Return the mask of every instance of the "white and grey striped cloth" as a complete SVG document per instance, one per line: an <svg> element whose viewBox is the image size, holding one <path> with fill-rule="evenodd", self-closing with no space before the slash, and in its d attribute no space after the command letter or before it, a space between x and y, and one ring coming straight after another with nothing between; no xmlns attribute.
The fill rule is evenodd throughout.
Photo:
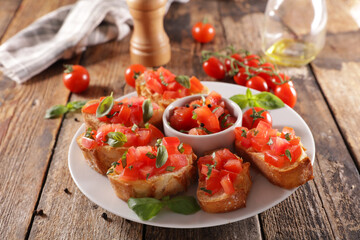
<svg viewBox="0 0 360 240"><path fill-rule="evenodd" d="M113 40L119 40L125 37L130 31L130 25L132 25L132 19L125 0L80 0L74 4L62 7L42 17L18 33L0 46L0 70L8 77L18 83L23 83L42 71L61 58L70 58L75 54L79 53L85 50L87 46L99 44ZM167 12L172 2L187 2L190 0L168 0L166 7Z"/></svg>

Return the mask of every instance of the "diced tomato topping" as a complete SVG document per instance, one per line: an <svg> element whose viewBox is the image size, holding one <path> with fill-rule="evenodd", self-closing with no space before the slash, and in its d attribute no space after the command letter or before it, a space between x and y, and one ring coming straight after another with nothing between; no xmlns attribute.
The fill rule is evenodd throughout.
<svg viewBox="0 0 360 240"><path fill-rule="evenodd" d="M201 174L204 174L202 175L207 176L209 170L207 165L206 167L205 163L204 165L203 163L201 166Z"/></svg>
<svg viewBox="0 0 360 240"><path fill-rule="evenodd" d="M220 116L222 116L225 112L224 108L220 106L213 106L212 108L212 112L218 117L216 118L220 118Z"/></svg>
<svg viewBox="0 0 360 240"><path fill-rule="evenodd" d="M178 91L164 91L163 95L163 99L174 99L182 97L182 94Z"/></svg>
<svg viewBox="0 0 360 240"><path fill-rule="evenodd" d="M128 106L124 105L116 105L118 109L119 110L115 110L114 108L112 109L119 112L111 118L110 121L112 123L119 123L126 124L129 120L131 112L131 110Z"/></svg>
<svg viewBox="0 0 360 240"><path fill-rule="evenodd" d="M150 124L149 125L149 129L151 132L151 140L162 138L164 137L163 133L156 127L154 125Z"/></svg>
<svg viewBox="0 0 360 240"><path fill-rule="evenodd" d="M95 140L93 139L88 138L86 137L82 137L81 142L84 147L88 149L94 149L97 145Z"/></svg>
<svg viewBox="0 0 360 240"><path fill-rule="evenodd" d="M206 131L200 128L193 128L189 130L188 134L191 135L207 135Z"/></svg>
<svg viewBox="0 0 360 240"><path fill-rule="evenodd" d="M246 127L236 127L235 130L235 138L238 140L242 140L240 139L246 138L248 130Z"/></svg>
<svg viewBox="0 0 360 240"><path fill-rule="evenodd" d="M175 109L173 115L172 114L169 120L170 120L170 126L179 131L182 130L188 131L189 130L192 128L197 126L197 124L196 120L192 119L193 114L191 108L183 107L179 107Z"/></svg>
<svg viewBox="0 0 360 240"><path fill-rule="evenodd" d="M168 161L169 161L169 165L175 167L174 171L175 171L183 167L188 165L188 160L186 155L182 154L172 154L174 155L170 155Z"/></svg>
<svg viewBox="0 0 360 240"><path fill-rule="evenodd" d="M269 144L268 146L269 139L263 137L259 137L258 136L251 138L251 145L254 149L255 151L260 152L271 149L270 148Z"/></svg>
<svg viewBox="0 0 360 240"><path fill-rule="evenodd" d="M221 186L219 176L220 178L220 171L216 169L213 168L210 175L209 179L206 180L206 189L207 189L212 191L212 194L214 194L220 190L221 190Z"/></svg>
<svg viewBox="0 0 360 240"><path fill-rule="evenodd" d="M220 131L220 125L219 120L216 116L216 115L212 113L210 109L206 106L201 106L203 107L197 108L194 111L196 115L196 119L200 124L203 123L205 128L209 130L211 132L215 133Z"/></svg>
<svg viewBox="0 0 360 240"><path fill-rule="evenodd" d="M285 161L284 157L276 155L277 154L272 153L269 151L268 151L264 153L264 158L265 162L266 162L276 167L280 168L284 166Z"/></svg>
<svg viewBox="0 0 360 240"><path fill-rule="evenodd" d="M169 83L174 82L176 76L168 70L163 67L161 67L157 69L157 73L158 73L160 79L160 72L163 78L164 82Z"/></svg>
<svg viewBox="0 0 360 240"><path fill-rule="evenodd" d="M234 182L236 179L238 175L238 173L236 173L223 169L220 171L220 179L227 175L229 175L231 182Z"/></svg>
<svg viewBox="0 0 360 240"><path fill-rule="evenodd" d="M190 91L194 93L200 93L203 89L204 87L198 79L194 76L193 75L190 79Z"/></svg>
<svg viewBox="0 0 360 240"><path fill-rule="evenodd" d="M229 175L224 176L221 180L220 183L223 188L225 193L229 195L233 194L235 191L233 184L230 179Z"/></svg>
<svg viewBox="0 0 360 240"><path fill-rule="evenodd" d="M295 136L295 132L293 128L288 127L284 127L281 133L281 137L284 138L285 138L285 137L287 133L288 138L293 139Z"/></svg>
<svg viewBox="0 0 360 240"><path fill-rule="evenodd" d="M144 72L144 76L146 83L146 87L151 90L157 93L162 94L166 88L163 84L162 85L158 78L158 74L151 70Z"/></svg>
<svg viewBox="0 0 360 240"><path fill-rule="evenodd" d="M301 146L299 145L294 145L290 147L289 150L291 157L292 158L291 163L293 163L300 157L302 153Z"/></svg>
<svg viewBox="0 0 360 240"><path fill-rule="evenodd" d="M183 154L189 155L187 154L192 154L193 151L191 146L189 144L185 144L184 142L183 146L184 150Z"/></svg>
<svg viewBox="0 0 360 240"><path fill-rule="evenodd" d="M154 170L154 166L152 166L146 165L148 166L143 166L143 167L139 169L139 172L142 178L142 179L146 179L152 176L153 170Z"/></svg>
<svg viewBox="0 0 360 240"><path fill-rule="evenodd" d="M137 142L136 145L139 146L143 146L149 144L151 140L151 134L152 134L150 129L138 129L134 131L137 138Z"/></svg>
<svg viewBox="0 0 360 240"><path fill-rule="evenodd" d="M257 137L262 137L267 138L268 136L268 131L272 129L272 125L271 124L264 121L260 121L257 126L256 129L258 132Z"/></svg>
<svg viewBox="0 0 360 240"><path fill-rule="evenodd" d="M300 138L298 137L296 137L292 139L288 142L292 145L299 145L300 143Z"/></svg>
<svg viewBox="0 0 360 240"><path fill-rule="evenodd" d="M270 149L274 152L279 155L284 154L286 149L290 147L290 143L285 139L278 137L271 137L273 144L270 145Z"/></svg>
<svg viewBox="0 0 360 240"><path fill-rule="evenodd" d="M100 102L99 101L95 101L97 102L94 102L87 104L82 108L82 112L91 114L95 114L98 106L99 106Z"/></svg>
<svg viewBox="0 0 360 240"><path fill-rule="evenodd" d="M178 147L180 144L180 140L178 138L174 137L164 137L162 141L162 143L166 148L168 152L168 154L179 154Z"/></svg>
<svg viewBox="0 0 360 240"><path fill-rule="evenodd" d="M232 172L239 173L241 172L242 168L241 162L237 159L231 159L229 160L224 164L223 168L227 170Z"/></svg>
<svg viewBox="0 0 360 240"><path fill-rule="evenodd" d="M206 105L208 104L215 105L219 105L222 99L221 95L218 93L214 91L212 91L206 98Z"/></svg>
<svg viewBox="0 0 360 240"><path fill-rule="evenodd" d="M138 170L133 167L131 169L127 166L122 172L120 176L120 179L127 181L133 181L139 179L139 174Z"/></svg>

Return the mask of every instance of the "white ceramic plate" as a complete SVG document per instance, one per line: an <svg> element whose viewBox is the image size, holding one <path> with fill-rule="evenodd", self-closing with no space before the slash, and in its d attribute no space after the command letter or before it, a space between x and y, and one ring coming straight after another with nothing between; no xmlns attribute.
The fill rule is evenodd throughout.
<svg viewBox="0 0 360 240"><path fill-rule="evenodd" d="M93 202L105 209L117 215L130 220L141 223L156 226L174 228L197 228L214 226L226 224L234 222L254 216L276 205L284 200L292 194L296 189L290 190L283 189L272 184L256 170L251 169L251 173L253 184L247 199L246 208L239 209L228 213L212 214L200 211L192 215L184 215L173 213L164 208L156 217L149 221L141 221L134 212L128 208L127 203L116 197L108 180L107 177L100 175L88 166L76 142L76 138L86 129L84 123L78 130L73 138L69 148L68 161L70 172L74 181L83 194ZM287 106L283 108L270 111L273 119L273 127L280 130L285 126L293 127L297 135L301 137L303 145L307 148L306 153L314 164L315 152L315 143L311 131L303 119L293 110ZM215 90L225 97L230 97L236 94L245 94L246 88L241 86L232 84L215 82L202 82L211 90ZM184 194L196 196L196 183ZM135 92L122 97L136 96Z"/></svg>

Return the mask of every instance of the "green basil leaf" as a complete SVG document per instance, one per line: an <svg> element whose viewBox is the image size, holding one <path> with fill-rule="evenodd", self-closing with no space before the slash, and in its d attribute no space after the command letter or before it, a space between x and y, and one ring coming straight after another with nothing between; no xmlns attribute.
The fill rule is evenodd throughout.
<svg viewBox="0 0 360 240"><path fill-rule="evenodd" d="M168 158L168 153L166 147L162 145L160 145L157 150L156 164L156 168L159 168L163 166L166 162Z"/></svg>
<svg viewBox="0 0 360 240"><path fill-rule="evenodd" d="M153 153L149 152L148 153L147 151L146 156L151 159L155 159L156 157Z"/></svg>
<svg viewBox="0 0 360 240"><path fill-rule="evenodd" d="M192 214L200 210L200 208L195 198L191 196L179 196L171 199L166 202L167 203L167 207L174 212L186 215Z"/></svg>
<svg viewBox="0 0 360 240"><path fill-rule="evenodd" d="M285 153L286 157L290 160L291 163L292 159L290 151L287 149L286 148Z"/></svg>
<svg viewBox="0 0 360 240"><path fill-rule="evenodd" d="M199 189L211 195L212 193L212 191L207 189L203 187L202 187Z"/></svg>
<svg viewBox="0 0 360 240"><path fill-rule="evenodd" d="M177 148L180 153L184 153L184 149L185 150L183 146L183 143L180 143Z"/></svg>
<svg viewBox="0 0 360 240"><path fill-rule="evenodd" d="M137 131L135 130L138 129L138 126L134 123L132 127L131 126L131 131L133 132Z"/></svg>
<svg viewBox="0 0 360 240"><path fill-rule="evenodd" d="M129 151L125 151L122 156L121 159L122 166L124 169L127 165L127 152Z"/></svg>
<svg viewBox="0 0 360 240"><path fill-rule="evenodd" d="M284 107L284 104L282 100L273 94L269 92L261 92L261 93L254 95L255 103L254 105L268 110L280 108Z"/></svg>
<svg viewBox="0 0 360 240"><path fill-rule="evenodd" d="M188 89L190 89L190 80L188 79L191 79L187 76L183 75L178 75L180 76L176 76L175 79L179 84Z"/></svg>
<svg viewBox="0 0 360 240"><path fill-rule="evenodd" d="M248 100L246 96L247 95L237 94L239 95L235 95L229 98L233 101L242 109L246 108L248 104Z"/></svg>
<svg viewBox="0 0 360 240"><path fill-rule="evenodd" d="M55 118L59 117L68 112L68 108L66 106L60 105L56 105L46 110L45 118L47 119L54 118Z"/></svg>
<svg viewBox="0 0 360 240"><path fill-rule="evenodd" d="M152 198L130 198L128 201L128 205L130 209L131 209L137 214L140 219L144 220L148 220L156 216L163 207L163 203L159 200Z"/></svg>
<svg viewBox="0 0 360 240"><path fill-rule="evenodd" d="M247 99L251 99L253 96L253 95L250 89L248 88L247 87L246 94Z"/></svg>
<svg viewBox="0 0 360 240"><path fill-rule="evenodd" d="M120 147L125 143L127 142L127 138L126 135L120 132L109 132L106 137L107 137L107 141L106 142L109 146L114 147Z"/></svg>
<svg viewBox="0 0 360 240"><path fill-rule="evenodd" d="M72 101L74 102L70 102L65 106L70 110L68 111L73 111L81 109L87 102L88 101Z"/></svg>
<svg viewBox="0 0 360 240"><path fill-rule="evenodd" d="M114 103L113 93L112 92L110 96L108 96L101 101L96 111L96 117L99 118L105 116L109 114L113 107Z"/></svg>
<svg viewBox="0 0 360 240"><path fill-rule="evenodd" d="M86 131L86 132L84 136L85 137L90 139L94 139L94 137L92 135L92 128L89 127Z"/></svg>
<svg viewBox="0 0 360 240"><path fill-rule="evenodd" d="M166 169L166 171L173 172L175 168L174 166L167 166Z"/></svg>
<svg viewBox="0 0 360 240"><path fill-rule="evenodd" d="M143 103L142 107L143 113L143 122L145 123L149 121L153 115L153 106L150 100L148 99L146 99Z"/></svg>

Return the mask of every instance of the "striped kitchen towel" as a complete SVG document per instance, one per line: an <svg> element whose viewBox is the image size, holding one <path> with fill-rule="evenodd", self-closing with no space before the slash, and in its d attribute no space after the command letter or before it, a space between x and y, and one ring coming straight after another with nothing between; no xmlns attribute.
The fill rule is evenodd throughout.
<svg viewBox="0 0 360 240"><path fill-rule="evenodd" d="M0 46L0 70L5 75L18 83L23 83L42 71L61 58L67 59L85 50L87 46L95 45L107 42L111 40L119 40L125 37L130 31L130 27L132 24L132 19L125 0L80 0L73 4L62 7L40 18L8 40ZM187 2L190 0L167 0L166 11L168 10L172 2Z"/></svg>

